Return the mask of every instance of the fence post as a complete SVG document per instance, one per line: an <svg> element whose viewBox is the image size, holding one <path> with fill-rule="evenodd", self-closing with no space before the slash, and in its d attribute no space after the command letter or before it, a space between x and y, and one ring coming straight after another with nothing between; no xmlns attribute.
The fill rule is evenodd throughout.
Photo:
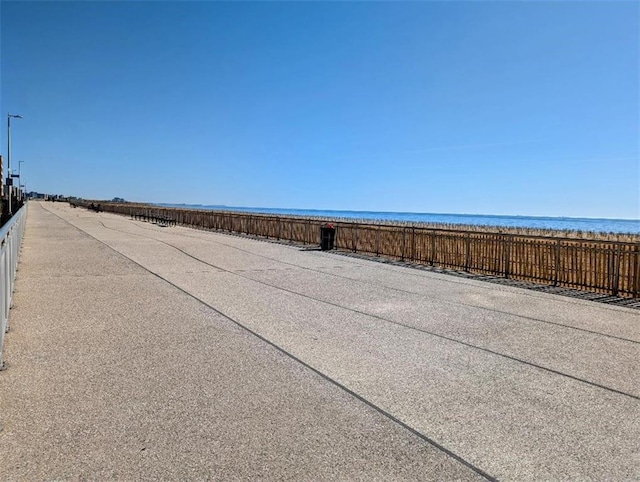
<svg viewBox="0 0 640 482"><path fill-rule="evenodd" d="M511 236L503 235L503 243L505 244L504 248L505 256L505 278L509 278L510 274L510 270L511 248Z"/></svg>
<svg viewBox="0 0 640 482"><path fill-rule="evenodd" d="M633 282L633 290L632 295L635 299L640 293L640 245L636 245L634 252L634 263L635 272L633 276L634 281Z"/></svg>
<svg viewBox="0 0 640 482"><path fill-rule="evenodd" d="M464 238L464 271L468 273L469 271L469 264L471 264L471 233L467 231L467 235Z"/></svg>
<svg viewBox="0 0 640 482"><path fill-rule="evenodd" d="M612 290L612 295L617 296L619 291L619 287L620 269L622 253L621 252L621 244L618 244L614 256L615 256L614 260L615 260L613 277Z"/></svg>
<svg viewBox="0 0 640 482"><path fill-rule="evenodd" d="M434 267L435 257L436 237L435 230L431 230L431 248L430 265Z"/></svg>
<svg viewBox="0 0 640 482"><path fill-rule="evenodd" d="M379 225L376 231L376 256L379 256L379 252L380 234L380 227Z"/></svg>
<svg viewBox="0 0 640 482"><path fill-rule="evenodd" d="M416 255L415 250L416 252L415 239L415 227L412 227L412 234L411 259L414 263L416 260Z"/></svg>
<svg viewBox="0 0 640 482"><path fill-rule="evenodd" d="M406 236L406 229L404 226L402 229L402 240L403 238L402 244L402 248L401 261L403 261L405 260L405 256Z"/></svg>
<svg viewBox="0 0 640 482"><path fill-rule="evenodd" d="M354 253L357 252L357 243L358 229L358 225L356 222L354 225L353 247L353 251Z"/></svg>
<svg viewBox="0 0 640 482"><path fill-rule="evenodd" d="M559 275L560 261L560 256L561 240L557 240L554 250L554 275L553 286L557 286L558 284Z"/></svg>
<svg viewBox="0 0 640 482"><path fill-rule="evenodd" d="M289 240L292 244L293 242L293 223L291 219L289 221L290 230L289 228Z"/></svg>

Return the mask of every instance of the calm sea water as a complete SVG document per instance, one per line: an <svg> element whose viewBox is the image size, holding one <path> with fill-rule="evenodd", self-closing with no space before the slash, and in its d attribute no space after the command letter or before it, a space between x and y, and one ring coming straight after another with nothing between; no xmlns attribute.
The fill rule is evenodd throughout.
<svg viewBox="0 0 640 482"><path fill-rule="evenodd" d="M190 205L162 204L162 206L198 209L224 210L242 212L290 215L317 216L330 220L334 218L366 219L388 221L401 221L491 226L502 227L516 227L597 232L632 233L640 234L640 220L552 217L450 214L392 212L358 211L326 210L240 207L210 205Z"/></svg>

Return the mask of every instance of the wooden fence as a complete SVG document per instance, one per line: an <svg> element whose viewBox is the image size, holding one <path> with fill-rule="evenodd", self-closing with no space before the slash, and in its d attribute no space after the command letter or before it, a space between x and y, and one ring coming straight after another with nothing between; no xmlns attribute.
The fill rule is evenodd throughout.
<svg viewBox="0 0 640 482"><path fill-rule="evenodd" d="M185 225L208 230L220 230L313 245L319 244L320 226L329 220L336 226L336 249L345 250L426 265L443 267L543 284L572 288L630 298L640 298L640 243L580 239L471 231L344 221L334 221L329 219L159 207L147 205L133 204L102 203L101 207L104 211ZM75 202L88 207L89 201Z"/></svg>

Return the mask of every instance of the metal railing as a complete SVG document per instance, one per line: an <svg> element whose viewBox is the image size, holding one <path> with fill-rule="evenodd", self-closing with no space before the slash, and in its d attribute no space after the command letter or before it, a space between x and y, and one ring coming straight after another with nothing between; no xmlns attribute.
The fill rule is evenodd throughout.
<svg viewBox="0 0 640 482"><path fill-rule="evenodd" d="M0 370L5 367L3 352L5 334L9 329L9 313L11 306L19 254L26 222L27 203L0 229Z"/></svg>

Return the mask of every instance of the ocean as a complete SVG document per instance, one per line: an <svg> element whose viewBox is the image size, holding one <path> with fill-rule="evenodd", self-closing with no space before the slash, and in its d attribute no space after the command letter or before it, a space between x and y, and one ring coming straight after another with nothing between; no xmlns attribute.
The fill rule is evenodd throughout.
<svg viewBox="0 0 640 482"><path fill-rule="evenodd" d="M400 221L467 225L477 225L501 227L515 227L562 230L571 230L587 232L622 233L640 234L640 220L624 219L521 216L423 213L363 211L329 210L245 207L212 205L158 204L161 206L194 209L206 209L222 211L310 216L321 217L330 220L339 218L375 220L380 221Z"/></svg>

